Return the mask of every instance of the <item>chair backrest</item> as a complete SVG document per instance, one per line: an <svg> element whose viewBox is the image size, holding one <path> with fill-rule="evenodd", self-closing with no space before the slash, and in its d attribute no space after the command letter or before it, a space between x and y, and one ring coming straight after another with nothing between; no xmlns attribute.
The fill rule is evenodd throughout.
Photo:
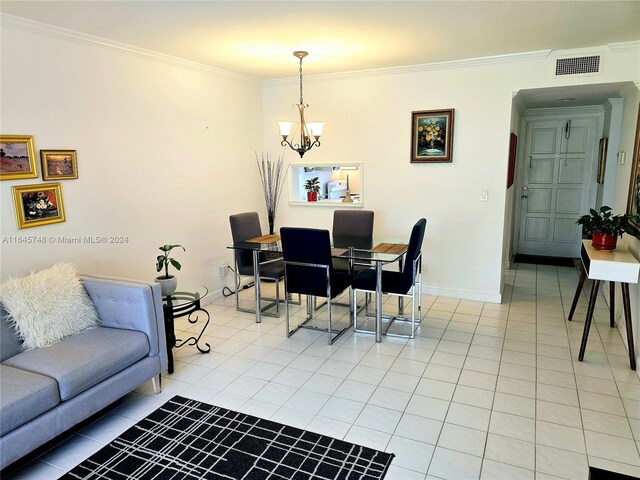
<svg viewBox="0 0 640 480"><path fill-rule="evenodd" d="M291 227L282 227L280 231L285 269L285 279L287 292L325 297L327 296L328 278L330 279L333 274L330 239L328 230ZM320 265L326 268L290 264L290 262Z"/></svg>
<svg viewBox="0 0 640 480"><path fill-rule="evenodd" d="M408 246L402 273L402 290L408 292L414 282L414 262L420 255L426 228L426 219L422 218L413 226Z"/></svg>
<svg viewBox="0 0 640 480"><path fill-rule="evenodd" d="M262 234L259 218L257 212L246 212L229 216L233 243L241 242L251 238L261 236ZM249 250L235 250L237 266L236 267L239 274L244 275L253 275L253 252Z"/></svg>
<svg viewBox="0 0 640 480"><path fill-rule="evenodd" d="M338 247L342 248L351 247L363 249L368 249L372 248L373 238L373 232L374 212L367 210L335 210L333 220L332 235L334 247Z"/></svg>

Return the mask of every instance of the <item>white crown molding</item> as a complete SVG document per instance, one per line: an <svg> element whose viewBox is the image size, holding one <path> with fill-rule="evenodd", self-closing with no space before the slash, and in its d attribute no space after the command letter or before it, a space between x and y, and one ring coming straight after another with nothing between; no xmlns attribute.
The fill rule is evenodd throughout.
<svg viewBox="0 0 640 480"><path fill-rule="evenodd" d="M334 80L365 77L418 73L441 70L507 63L532 60L544 59L548 57L552 50L541 50L537 51L475 58L406 66L371 69L348 72L311 75L305 75L305 80L319 81L326 80ZM298 81L298 77L287 77L289 78L272 79L263 81L263 85L273 85L289 83Z"/></svg>
<svg viewBox="0 0 640 480"><path fill-rule="evenodd" d="M91 35L12 15L0 13L0 25L4 28L12 28L76 43L83 44L149 59L161 63L177 66L195 71L217 75L237 80L254 83L259 83L259 79L249 76L210 66L173 56Z"/></svg>
<svg viewBox="0 0 640 480"><path fill-rule="evenodd" d="M630 51L636 51L640 50L640 41L631 41L633 42L628 42L614 43L608 44L607 47L610 51L614 53Z"/></svg>

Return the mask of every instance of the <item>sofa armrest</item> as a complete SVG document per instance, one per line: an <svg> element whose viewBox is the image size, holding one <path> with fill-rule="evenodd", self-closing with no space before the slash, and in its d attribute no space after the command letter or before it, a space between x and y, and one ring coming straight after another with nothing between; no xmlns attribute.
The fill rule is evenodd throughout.
<svg viewBox="0 0 640 480"><path fill-rule="evenodd" d="M162 298L159 284L138 281L92 275L81 275L82 282L88 294L95 306L103 326L115 328L142 331L148 336L150 348L149 356L160 355L162 369L167 369L167 360L164 317L162 306Z"/></svg>

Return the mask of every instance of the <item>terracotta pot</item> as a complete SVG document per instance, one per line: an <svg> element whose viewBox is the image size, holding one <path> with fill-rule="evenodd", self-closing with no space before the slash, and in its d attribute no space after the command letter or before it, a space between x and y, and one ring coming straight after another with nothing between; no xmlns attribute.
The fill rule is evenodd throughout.
<svg viewBox="0 0 640 480"><path fill-rule="evenodd" d="M317 192L307 192L307 201L312 202L313 202L317 201Z"/></svg>
<svg viewBox="0 0 640 480"><path fill-rule="evenodd" d="M599 232L594 232L592 240L592 245L594 249L601 250L605 250L610 251L616 249L617 240L618 236L613 236Z"/></svg>

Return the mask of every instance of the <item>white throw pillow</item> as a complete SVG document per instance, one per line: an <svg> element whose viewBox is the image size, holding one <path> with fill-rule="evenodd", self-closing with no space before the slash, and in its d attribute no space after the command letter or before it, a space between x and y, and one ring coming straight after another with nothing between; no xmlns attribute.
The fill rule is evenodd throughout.
<svg viewBox="0 0 640 480"><path fill-rule="evenodd" d="M11 279L0 286L0 299L8 313L8 320L13 324L23 341L23 349L28 350L48 346L58 342L64 338L77 334L86 329L98 326L100 322L94 306L87 294L73 265L61 263L47 269L21 278Z"/></svg>

